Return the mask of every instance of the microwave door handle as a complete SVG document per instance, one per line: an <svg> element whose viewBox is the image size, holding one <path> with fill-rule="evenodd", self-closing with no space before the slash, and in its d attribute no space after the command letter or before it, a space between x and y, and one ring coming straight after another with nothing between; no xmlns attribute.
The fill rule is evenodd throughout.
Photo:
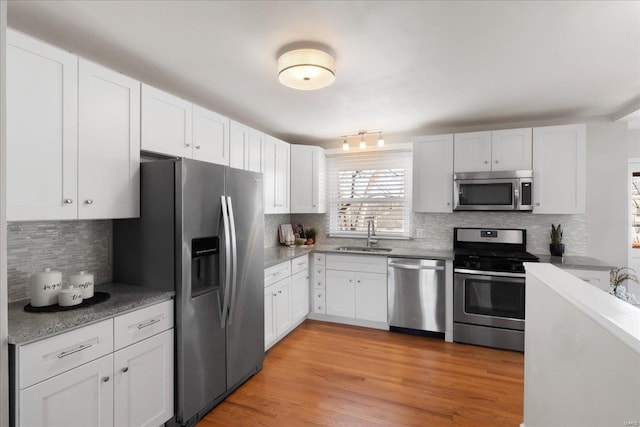
<svg viewBox="0 0 640 427"><path fill-rule="evenodd" d="M515 183L517 184L514 187L514 207L517 211L518 210L521 208L520 198L520 194L519 183Z"/></svg>

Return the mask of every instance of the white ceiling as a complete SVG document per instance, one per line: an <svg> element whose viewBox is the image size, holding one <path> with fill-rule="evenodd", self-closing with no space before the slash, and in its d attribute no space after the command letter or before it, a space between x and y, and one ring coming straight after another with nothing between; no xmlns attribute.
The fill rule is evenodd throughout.
<svg viewBox="0 0 640 427"><path fill-rule="evenodd" d="M387 140L421 134L443 127L484 126L497 123L609 115L640 98L640 1L619 2L535 1L422 2L412 1L8 1L8 25L82 55L288 141L298 143L336 142L340 135L364 129L384 129ZM330 46L336 57L336 83L318 91L297 91L280 85L277 78L277 54L283 46L300 41L310 41Z"/></svg>

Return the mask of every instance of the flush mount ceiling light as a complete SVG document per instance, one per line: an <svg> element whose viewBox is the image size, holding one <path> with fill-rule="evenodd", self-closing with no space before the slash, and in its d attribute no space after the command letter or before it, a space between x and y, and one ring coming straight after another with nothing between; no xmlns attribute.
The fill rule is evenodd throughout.
<svg viewBox="0 0 640 427"><path fill-rule="evenodd" d="M364 150L367 146L365 136L371 134L378 134L378 138L377 143L378 147L384 147L384 141L383 136L381 130L376 130L374 131L360 131L356 133L341 136L343 143L342 147L344 151L348 151L350 148L348 141L347 143L347 138L353 137L357 136L360 137L359 142L359 148Z"/></svg>
<svg viewBox="0 0 640 427"><path fill-rule="evenodd" d="M316 90L331 85L335 80L335 65L334 58L329 54L321 50L315 49L296 49L283 53L278 60L278 66L279 80L283 85L300 90Z"/></svg>

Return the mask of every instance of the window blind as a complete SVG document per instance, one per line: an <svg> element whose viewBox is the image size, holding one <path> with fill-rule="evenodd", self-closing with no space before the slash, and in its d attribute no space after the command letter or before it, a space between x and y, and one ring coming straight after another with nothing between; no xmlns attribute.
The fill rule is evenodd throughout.
<svg viewBox="0 0 640 427"><path fill-rule="evenodd" d="M410 149L392 151L374 151L332 155L327 158L328 175L329 205L328 227L331 236L342 236L359 237L367 235L367 223L369 218L374 218L377 237L409 237L411 213L412 154Z"/></svg>

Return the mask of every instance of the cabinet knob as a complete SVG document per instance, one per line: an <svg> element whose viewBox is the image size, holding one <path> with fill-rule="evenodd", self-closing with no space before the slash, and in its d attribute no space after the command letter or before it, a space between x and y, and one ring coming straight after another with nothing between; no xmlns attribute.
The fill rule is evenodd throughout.
<svg viewBox="0 0 640 427"><path fill-rule="evenodd" d="M124 373L128 372L129 368L127 367L123 367L121 371Z"/></svg>
<svg viewBox="0 0 640 427"><path fill-rule="evenodd" d="M357 283L360 283L360 280L357 280Z"/></svg>
<svg viewBox="0 0 640 427"><path fill-rule="evenodd" d="M72 204L73 202L73 200L71 199L64 199L64 204Z"/></svg>
<svg viewBox="0 0 640 427"><path fill-rule="evenodd" d="M102 378L103 383L104 382L108 382L110 378L109 376L106 376Z"/></svg>
<svg viewBox="0 0 640 427"><path fill-rule="evenodd" d="M322 310L322 306L318 306L317 310L318 308L318 310Z"/></svg>
<svg viewBox="0 0 640 427"><path fill-rule="evenodd" d="M488 161L484 161L484 164L488 164L489 162Z"/></svg>
<svg viewBox="0 0 640 427"><path fill-rule="evenodd" d="M189 148L187 147L191 147L191 144L190 143L186 143L185 146L185 147Z"/></svg>
<svg viewBox="0 0 640 427"><path fill-rule="evenodd" d="M539 201L537 204L536 202L536 206L540 206L540 205Z"/></svg>
<svg viewBox="0 0 640 427"><path fill-rule="evenodd" d="M499 160L495 160L496 165L498 162L499 164Z"/></svg>
<svg viewBox="0 0 640 427"><path fill-rule="evenodd" d="M449 202L447 202L446 205L449 206L452 204Z"/></svg>
<svg viewBox="0 0 640 427"><path fill-rule="evenodd" d="M317 206L314 204L311 206L315 208Z"/></svg>
<svg viewBox="0 0 640 427"><path fill-rule="evenodd" d="M91 199L86 199L85 202L85 204L89 205L93 204L93 200Z"/></svg>
<svg viewBox="0 0 640 427"><path fill-rule="evenodd" d="M350 279L349 282L350 283L354 282Z"/></svg>
<svg viewBox="0 0 640 427"><path fill-rule="evenodd" d="M278 294L282 294L282 290L280 290L279 289Z"/></svg>
<svg viewBox="0 0 640 427"><path fill-rule="evenodd" d="M196 149L200 149L202 147L200 145L196 145L195 147Z"/></svg>

